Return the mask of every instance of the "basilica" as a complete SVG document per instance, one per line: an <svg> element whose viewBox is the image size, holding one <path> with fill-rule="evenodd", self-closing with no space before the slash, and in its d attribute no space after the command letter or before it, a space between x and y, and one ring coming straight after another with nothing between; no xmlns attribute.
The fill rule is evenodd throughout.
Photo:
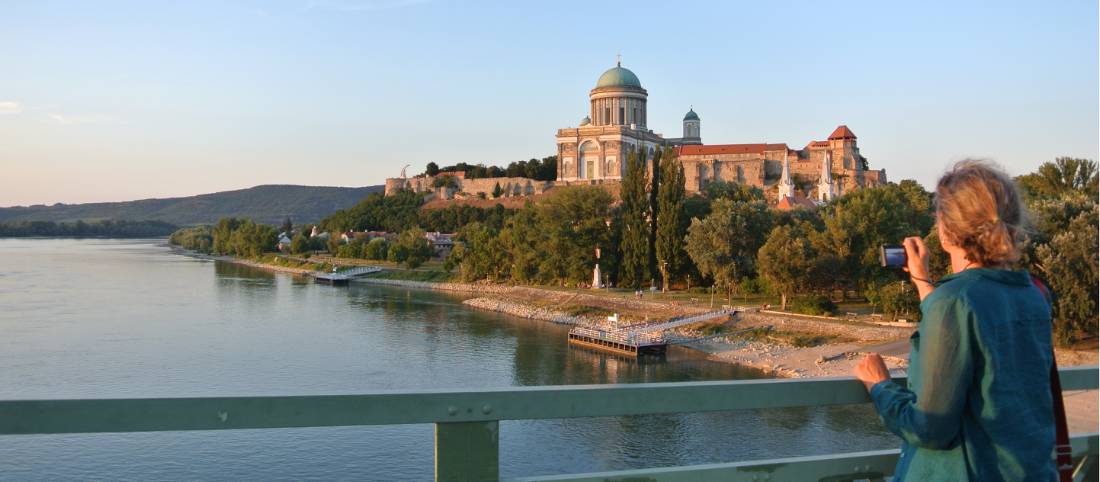
<svg viewBox="0 0 1100 482"><path fill-rule="evenodd" d="M848 191L886 183L885 170L869 170L867 160L859 152L856 135L845 125L837 126L825 140L812 140L801 149L793 149L784 143L705 144L701 141L701 119L692 107L683 118L683 137L666 138L647 127L647 109L648 93L637 76L620 63L602 74L589 94L590 109L578 126L559 129L556 134L559 184L590 183L622 180L627 157L641 150L650 164L657 148L671 145L685 170L686 188L689 193L700 191L710 181L733 181L762 188L771 200L782 205L811 204L811 200L825 202Z"/></svg>

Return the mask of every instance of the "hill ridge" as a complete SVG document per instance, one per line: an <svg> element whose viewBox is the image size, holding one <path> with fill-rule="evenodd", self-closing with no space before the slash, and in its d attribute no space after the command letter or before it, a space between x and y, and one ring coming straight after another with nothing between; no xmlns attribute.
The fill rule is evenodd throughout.
<svg viewBox="0 0 1100 482"><path fill-rule="evenodd" d="M265 223L276 224L288 217L296 224L315 222L337 210L351 207L374 192L382 192L385 187L380 185L360 187L309 186L289 184L264 184L247 188L188 196L88 203L0 207L0 222L39 221L70 222L78 220L91 221L107 219L138 221L145 220L158 220L180 225L208 224L226 216L246 217Z"/></svg>

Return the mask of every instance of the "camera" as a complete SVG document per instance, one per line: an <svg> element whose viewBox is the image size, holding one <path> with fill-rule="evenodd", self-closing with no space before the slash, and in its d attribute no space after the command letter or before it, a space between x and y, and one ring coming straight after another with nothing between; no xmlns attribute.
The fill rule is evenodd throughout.
<svg viewBox="0 0 1100 482"><path fill-rule="evenodd" d="M904 247L900 245L882 245L880 248L880 261L882 266L888 268L901 268L907 266L907 255Z"/></svg>

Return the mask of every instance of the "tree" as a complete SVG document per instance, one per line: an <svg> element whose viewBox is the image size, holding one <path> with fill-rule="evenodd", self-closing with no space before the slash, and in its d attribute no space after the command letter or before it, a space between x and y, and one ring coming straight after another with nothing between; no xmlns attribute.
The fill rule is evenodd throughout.
<svg viewBox="0 0 1100 482"><path fill-rule="evenodd" d="M1097 163L1092 160L1067 157L1059 157L1053 162L1047 162L1041 165L1035 173L1017 177L1017 182L1031 198L1055 198L1069 193L1080 192L1092 199L1096 199L1098 195L1098 174Z"/></svg>
<svg viewBox="0 0 1100 482"><path fill-rule="evenodd" d="M1098 261L1100 241L1098 237L1098 214L1097 205L1093 204L1091 209L1076 216L1064 232L1055 235L1049 243L1038 247L1036 268L1050 285L1055 297L1053 308L1056 334L1061 345L1068 345L1076 338L1097 336L1098 314Z"/></svg>
<svg viewBox="0 0 1100 482"><path fill-rule="evenodd" d="M707 198L713 202L719 199L727 199L736 202L761 202L765 201L764 191L757 187L739 183L726 181L713 181L708 183L704 186L703 191Z"/></svg>
<svg viewBox="0 0 1100 482"><path fill-rule="evenodd" d="M655 249L658 267L662 278L662 290L667 292L670 281L670 274L679 272L685 263L686 253L684 249L684 241L688 227L684 221L685 177L682 165L672 154L671 149L666 149L660 157L661 185L658 197Z"/></svg>
<svg viewBox="0 0 1100 482"><path fill-rule="evenodd" d="M429 162L426 166L425 174L428 176L436 176L440 171L439 166L434 162Z"/></svg>
<svg viewBox="0 0 1100 482"><path fill-rule="evenodd" d="M620 249L622 258L619 276L623 284L639 289L643 280L647 277L647 268L649 264L650 232L648 218L649 204L646 193L647 178L645 162L639 150L628 155L625 174L621 186L621 210L623 222Z"/></svg>
<svg viewBox="0 0 1100 482"><path fill-rule="evenodd" d="M459 184L457 178L452 175L442 175L434 178L432 182L432 186L436 188L444 187L445 188L454 189L458 188Z"/></svg>
<svg viewBox="0 0 1100 482"><path fill-rule="evenodd" d="M712 205L713 210L705 219L692 219L686 239L686 251L702 275L712 277L716 286L726 288L728 300L731 304L734 290L743 278L753 273L757 254L773 224L772 216L766 205L758 202L746 203L720 199Z"/></svg>
<svg viewBox="0 0 1100 482"><path fill-rule="evenodd" d="M387 257L389 245L388 241L385 238L377 237L370 240L363 248L363 257L372 260L385 260Z"/></svg>
<svg viewBox="0 0 1100 482"><path fill-rule="evenodd" d="M786 311L789 296L805 289L808 275L814 268L816 253L804 229L797 225L786 225L773 228L766 241L760 248L757 256L758 268L761 275L781 296L781 309Z"/></svg>
<svg viewBox="0 0 1100 482"><path fill-rule="evenodd" d="M303 254L310 251L310 244L308 238L301 232L293 236L290 247L290 252L293 254Z"/></svg>
<svg viewBox="0 0 1100 482"><path fill-rule="evenodd" d="M293 225L289 216L284 221L281 228L282 230L281 232L288 236L292 235Z"/></svg>
<svg viewBox="0 0 1100 482"><path fill-rule="evenodd" d="M659 167L659 161L661 152L658 150L655 157L652 160L652 168L650 169L648 162L647 150L644 145L639 147L638 151L647 172L652 172L652 178L649 184L649 199L647 217L647 222L649 229L649 233L647 245L648 258L647 269L648 275L652 284L652 279L658 272L657 260L655 247L656 243L657 231L656 217L658 209L658 198L660 190L661 178L661 171ZM671 157L671 148L668 153Z"/></svg>
<svg viewBox="0 0 1100 482"><path fill-rule="evenodd" d="M413 227L402 232L391 249L389 253L396 253L395 257L391 257L391 261L404 263L408 269L415 269L431 258L434 252L431 241L427 240L425 231L417 227Z"/></svg>
<svg viewBox="0 0 1100 482"><path fill-rule="evenodd" d="M819 251L835 255L840 262L834 277L857 283L865 291L872 289L885 279L892 279L893 275L879 265L879 249L882 244L899 244L907 236L920 235L928 231L912 224L918 217L903 190L894 184L859 190L850 193L829 204L822 212L822 219L825 229L817 239Z"/></svg>
<svg viewBox="0 0 1100 482"><path fill-rule="evenodd" d="M498 198L503 194L503 190L500 185L499 182L495 184L492 193L492 197L494 198Z"/></svg>

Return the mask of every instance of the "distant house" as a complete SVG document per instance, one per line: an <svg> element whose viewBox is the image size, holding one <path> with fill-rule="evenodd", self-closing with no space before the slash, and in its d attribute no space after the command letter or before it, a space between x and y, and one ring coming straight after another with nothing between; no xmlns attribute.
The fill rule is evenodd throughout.
<svg viewBox="0 0 1100 482"><path fill-rule="evenodd" d="M818 204L797 193L795 193L789 196L784 196L780 198L776 206L777 209L784 211L788 211L801 208L812 209L818 207Z"/></svg>
<svg viewBox="0 0 1100 482"><path fill-rule="evenodd" d="M289 251L292 240L289 238L287 233L281 233L279 236L277 246L276 245L277 250L282 252Z"/></svg>
<svg viewBox="0 0 1100 482"><path fill-rule="evenodd" d="M432 243L435 256L440 257L446 257L454 247L454 237L457 236L453 233L427 232L424 237Z"/></svg>

